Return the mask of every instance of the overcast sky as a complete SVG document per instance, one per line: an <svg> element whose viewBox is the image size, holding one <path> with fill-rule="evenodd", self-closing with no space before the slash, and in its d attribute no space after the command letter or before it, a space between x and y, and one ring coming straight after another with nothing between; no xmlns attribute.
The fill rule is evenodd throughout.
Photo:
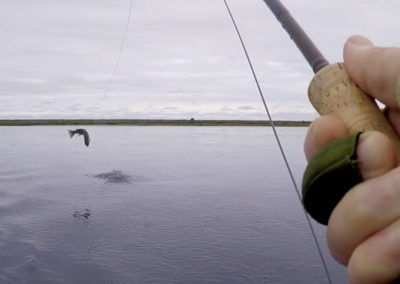
<svg viewBox="0 0 400 284"><path fill-rule="evenodd" d="M129 12L130 0L11 0L2 2L0 13L0 118L102 118L229 119L267 119L241 46L222 0L134 0L131 17L119 62L111 78L123 40ZM306 94L308 84L314 74L262 0L228 0L249 52L274 119L307 120L317 117L309 103ZM347 37L353 34L361 34L367 36L376 44L388 46L400 46L399 23L400 0L377 1L315 0L287 0L283 2L328 59L333 62L342 60L342 46Z"/></svg>

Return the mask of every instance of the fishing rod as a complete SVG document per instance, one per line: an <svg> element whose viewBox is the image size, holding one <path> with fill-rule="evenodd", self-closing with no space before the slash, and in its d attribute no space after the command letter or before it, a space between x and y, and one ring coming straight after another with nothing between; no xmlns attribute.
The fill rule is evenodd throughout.
<svg viewBox="0 0 400 284"><path fill-rule="evenodd" d="M264 1L287 32L295 43L315 73L316 73L321 69L329 64L329 63L314 44L301 27L291 15L289 12L279 0L264 0Z"/></svg>
<svg viewBox="0 0 400 284"><path fill-rule="evenodd" d="M295 43L313 70L315 74L308 88L308 96L312 104L320 115L331 114L342 120L347 127L350 134L356 134L354 149L352 154L354 155L359 133L371 130L378 131L387 135L394 143L398 159L400 162L400 140L393 128L388 122L374 100L358 88L348 75L341 63L329 64L322 54L285 7L279 0L263 0ZM319 158L326 161L318 161L311 159L305 173L303 181L303 204L310 215L320 223L327 224L330 215L336 205L350 188L362 180L356 164L356 156L351 165L347 164L333 173L326 170L330 165L328 159L333 163L340 163L340 153L336 154L341 145L333 145L329 150L325 150ZM317 171L325 171L327 175L319 177L311 175L318 175ZM342 159L352 158L347 156ZM349 170L354 172L349 174Z"/></svg>

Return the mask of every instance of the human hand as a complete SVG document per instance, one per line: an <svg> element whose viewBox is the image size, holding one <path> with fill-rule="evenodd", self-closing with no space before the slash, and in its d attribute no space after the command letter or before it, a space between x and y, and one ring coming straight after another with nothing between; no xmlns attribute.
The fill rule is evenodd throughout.
<svg viewBox="0 0 400 284"><path fill-rule="evenodd" d="M346 194L333 211L328 224L328 244L332 255L338 262L348 266L348 274L350 283L388 283L400 278L400 168L395 168L397 164L395 151L391 141L384 135L377 132L367 132L361 135L357 149L359 165L364 181L353 188ZM400 134L400 108L396 99L396 90L400 74L400 49L374 47L370 41L360 36L354 36L347 41L344 48L344 66L349 75L363 91L384 103L387 107L385 115L396 131ZM326 115L313 122L308 131L304 146L307 160L316 154L321 147L348 134L347 128L341 120L331 115Z"/></svg>

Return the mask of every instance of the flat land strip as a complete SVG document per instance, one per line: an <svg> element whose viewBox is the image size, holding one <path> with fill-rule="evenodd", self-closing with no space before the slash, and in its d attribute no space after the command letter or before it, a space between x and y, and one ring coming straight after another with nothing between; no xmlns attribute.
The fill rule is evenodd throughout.
<svg viewBox="0 0 400 284"><path fill-rule="evenodd" d="M72 119L58 120L54 119L42 120L21 120L0 120L0 126L41 126L64 125L121 125L144 126L271 126L271 122L267 121L234 120L151 120L129 119L125 119L121 120L117 119ZM280 127L308 127L311 121L274 121L274 125Z"/></svg>

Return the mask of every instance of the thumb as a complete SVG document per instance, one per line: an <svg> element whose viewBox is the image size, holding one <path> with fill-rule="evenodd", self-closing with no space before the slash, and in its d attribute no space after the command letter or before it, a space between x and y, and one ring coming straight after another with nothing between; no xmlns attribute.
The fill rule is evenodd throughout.
<svg viewBox="0 0 400 284"><path fill-rule="evenodd" d="M359 139L359 142L357 148L358 165L363 178L365 180L382 175L396 167L397 162L395 149L392 142L388 137L383 134L379 132L374 131L370 131L362 134Z"/></svg>
<svg viewBox="0 0 400 284"><path fill-rule="evenodd" d="M400 77L400 48L389 48L376 47L367 39L361 36L352 36L347 41L344 47L343 55L344 59L344 65L346 70L350 76L360 88L368 94L376 98L391 108L399 108L399 99L395 97L400 95Z"/></svg>

